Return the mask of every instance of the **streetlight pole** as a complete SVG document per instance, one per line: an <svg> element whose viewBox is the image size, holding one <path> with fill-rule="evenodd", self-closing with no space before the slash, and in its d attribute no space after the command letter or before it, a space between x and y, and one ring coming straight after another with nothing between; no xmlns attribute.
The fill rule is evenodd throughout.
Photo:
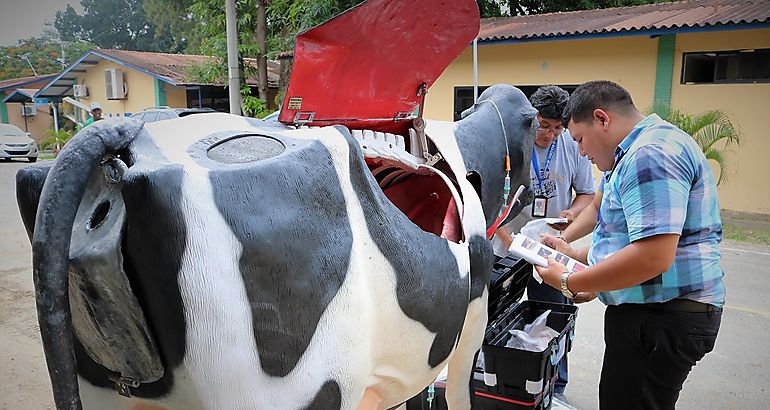
<svg viewBox="0 0 770 410"><path fill-rule="evenodd" d="M226 0L226 26L227 48L228 74L229 101L231 114L241 115L240 76L238 62L238 48L237 25L235 0Z"/></svg>
<svg viewBox="0 0 770 410"><path fill-rule="evenodd" d="M38 75L35 70L28 57L29 57L29 54L24 54L20 56L20 57L27 62L32 70L35 77L39 76Z"/></svg>

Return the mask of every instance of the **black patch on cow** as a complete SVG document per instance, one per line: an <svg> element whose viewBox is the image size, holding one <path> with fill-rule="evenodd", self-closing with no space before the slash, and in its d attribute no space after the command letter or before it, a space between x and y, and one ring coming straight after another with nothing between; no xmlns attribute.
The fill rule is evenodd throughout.
<svg viewBox="0 0 770 410"><path fill-rule="evenodd" d="M183 213L179 206L182 195L182 185L183 171L181 166L169 165L157 169L143 170L127 175L122 191L127 213L127 221L125 243L126 272L136 296L146 315L161 353L166 369L165 375L158 383L172 383L172 370L181 364L185 354L186 323L183 303L178 280L187 237L187 231Z"/></svg>
<svg viewBox="0 0 770 410"><path fill-rule="evenodd" d="M282 136L278 137L287 148L280 156L253 163L232 165L209 164L212 168L210 175L216 205L243 247L239 265L247 296L252 310L254 335L262 369L271 376L284 377L293 369L307 348L323 313L342 285L348 268L352 239L344 198L330 154L322 144L316 141L297 140Z"/></svg>
<svg viewBox="0 0 770 410"><path fill-rule="evenodd" d="M490 241L483 237L479 236L472 236L468 241L470 253L471 288L470 297L471 300L481 297L484 290L489 283L489 276L494 264L494 252Z"/></svg>
<svg viewBox="0 0 770 410"><path fill-rule="evenodd" d="M144 384L132 389L132 395L144 398L155 398L167 395L171 390L174 381L173 370L181 364L185 353L186 323L178 279L186 241L186 227L183 214L178 205L181 198L182 168L177 165L169 165L154 169L138 169L134 166L125 176L121 192L125 203L127 224L123 241L124 269L136 297L140 304L155 338L166 371L158 381ZM114 383L108 379L113 375L111 371L97 363L88 355L79 340L75 337L75 352L78 365L78 374L90 383L98 387L112 388Z"/></svg>
<svg viewBox="0 0 770 410"><path fill-rule="evenodd" d="M468 303L469 277L461 277L455 257L449 247L448 241L433 234L424 231L409 220L383 193L367 167L358 144L345 129L343 133L347 140L349 148L350 180L362 206L370 233L383 255L388 259L396 274L398 303L403 312L410 318L421 323L430 331L436 333L427 361L429 366L436 367L448 357L454 347L464 322Z"/></svg>
<svg viewBox="0 0 770 410"><path fill-rule="evenodd" d="M313 400L305 409L308 410L324 410L341 409L341 390L337 382L330 379L329 381L325 382Z"/></svg>

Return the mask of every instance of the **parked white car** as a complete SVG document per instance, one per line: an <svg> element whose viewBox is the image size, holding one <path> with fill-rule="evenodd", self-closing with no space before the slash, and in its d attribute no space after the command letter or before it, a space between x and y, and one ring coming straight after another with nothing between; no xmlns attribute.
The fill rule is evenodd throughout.
<svg viewBox="0 0 770 410"><path fill-rule="evenodd" d="M31 138L29 133L26 133L14 125L8 124L0 124L0 160L8 161L14 158L25 158L30 162L35 162L38 157L38 144Z"/></svg>

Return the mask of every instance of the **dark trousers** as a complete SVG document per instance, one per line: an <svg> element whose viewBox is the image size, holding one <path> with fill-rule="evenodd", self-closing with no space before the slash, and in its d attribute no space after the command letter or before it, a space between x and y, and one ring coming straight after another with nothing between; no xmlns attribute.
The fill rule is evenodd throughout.
<svg viewBox="0 0 770 410"><path fill-rule="evenodd" d="M559 291L544 283L539 283L531 276L527 286L527 297L529 300L549 302L565 304L573 304L571 300L567 298ZM555 393L564 393L568 379L568 369L567 354L565 354L561 360L559 366L559 373L554 388Z"/></svg>
<svg viewBox="0 0 770 410"><path fill-rule="evenodd" d="M722 309L696 302L677 299L665 303L607 306L604 326L605 352L599 389L600 410L631 409L674 409L683 384L694 364L713 349L721 321Z"/></svg>

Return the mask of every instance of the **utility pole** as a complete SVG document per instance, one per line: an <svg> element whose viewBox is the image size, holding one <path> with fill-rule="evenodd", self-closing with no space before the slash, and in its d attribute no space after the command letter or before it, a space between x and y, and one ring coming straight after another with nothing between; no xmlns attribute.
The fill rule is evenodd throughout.
<svg viewBox="0 0 770 410"><path fill-rule="evenodd" d="M20 57L27 62L32 70L35 77L37 77L38 76L35 69L34 68L29 59L29 53L27 53L20 56Z"/></svg>
<svg viewBox="0 0 770 410"><path fill-rule="evenodd" d="M228 73L228 81L230 109L231 114L241 115L240 77L238 61L238 47L237 24L235 0L226 0L226 26Z"/></svg>
<svg viewBox="0 0 770 410"><path fill-rule="evenodd" d="M474 104L478 103L478 47L477 43L478 37L473 39L473 73L474 83L473 94Z"/></svg>
<svg viewBox="0 0 770 410"><path fill-rule="evenodd" d="M63 41L60 37L61 55L62 56L58 59L61 64L63 71L66 67L66 58Z"/></svg>

